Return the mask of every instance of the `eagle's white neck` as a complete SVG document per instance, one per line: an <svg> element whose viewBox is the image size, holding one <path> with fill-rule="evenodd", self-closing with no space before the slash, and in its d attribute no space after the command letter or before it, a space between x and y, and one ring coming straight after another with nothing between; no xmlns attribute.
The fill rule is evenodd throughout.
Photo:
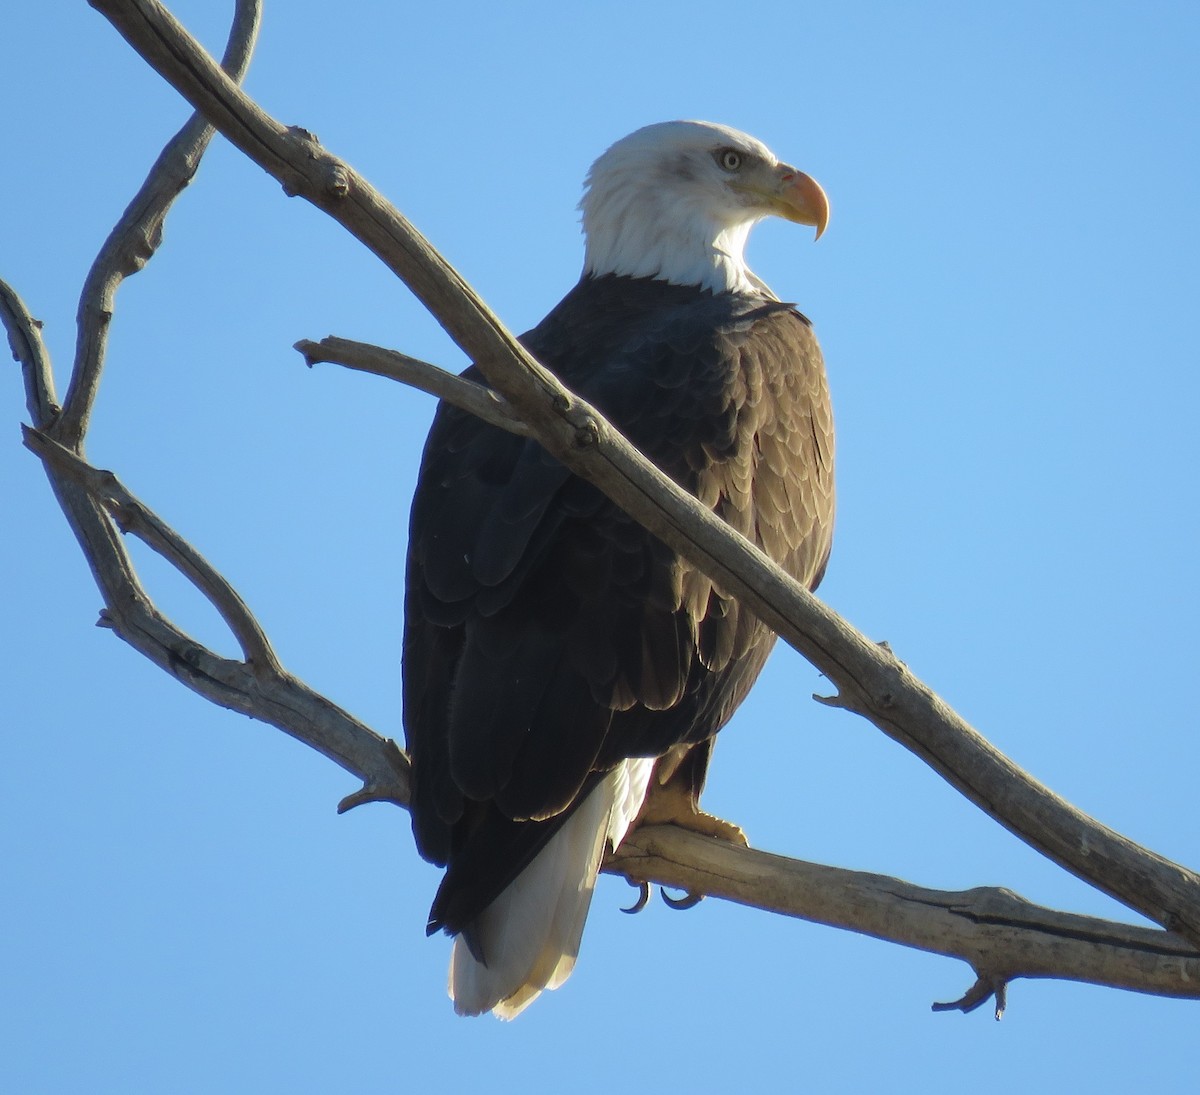
<svg viewBox="0 0 1200 1095"><path fill-rule="evenodd" d="M637 185L610 185L601 190L591 185L581 203L586 240L584 273L596 276L611 274L653 278L681 285L694 285L716 292L766 292L766 287L748 268L743 255L748 235L757 218L726 223L719 222L697 202L675 200L669 204L663 192Z"/></svg>

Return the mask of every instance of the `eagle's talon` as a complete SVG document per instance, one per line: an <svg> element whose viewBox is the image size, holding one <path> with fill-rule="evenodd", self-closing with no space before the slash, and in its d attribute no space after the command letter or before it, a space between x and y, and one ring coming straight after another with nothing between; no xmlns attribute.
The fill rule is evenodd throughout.
<svg viewBox="0 0 1200 1095"><path fill-rule="evenodd" d="M625 879L632 886L639 889L639 896L634 905L627 907L621 907L620 911L629 914L636 914L644 910L650 898L650 884L645 881L636 881L632 879Z"/></svg>
<svg viewBox="0 0 1200 1095"><path fill-rule="evenodd" d="M674 898L669 895L665 888L660 888L660 894L663 901L668 907L674 910L683 911L693 908L703 900L705 895L689 891L683 898Z"/></svg>

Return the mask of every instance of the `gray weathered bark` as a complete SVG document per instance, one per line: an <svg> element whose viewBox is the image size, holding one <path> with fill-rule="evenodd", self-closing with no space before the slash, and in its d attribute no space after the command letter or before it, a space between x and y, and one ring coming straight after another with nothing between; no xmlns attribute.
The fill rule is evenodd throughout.
<svg viewBox="0 0 1200 1095"><path fill-rule="evenodd" d="M342 808L373 799L407 802L407 760L399 749L285 672L264 633L234 590L183 540L111 475L87 464L82 447L101 370L117 287L154 253L169 204L191 178L214 126L293 193L324 209L401 277L477 364L494 392L407 357L339 340L299 344L308 359L339 362L415 383L508 428L532 434L574 471L593 482L655 533L746 603L833 682L839 694L824 701L857 712L916 754L1000 823L1067 869L1169 929L1155 931L1044 910L997 889L938 894L894 880L790 861L663 827L633 833L608 867L632 877L709 893L965 959L980 978L959 1006L975 1006L1014 976L1061 977L1168 995L1200 995L1200 876L1137 845L1072 808L993 748L885 649L869 641L653 468L589 406L565 390L515 342L500 322L410 224L350 167L323 149L309 133L280 125L238 89L257 25L257 5L240 3L224 72L159 5L146 0L92 0L147 61L200 111L167 148L97 259L81 296L77 353L65 405L57 408L50 363L35 324L14 292L0 284L0 307L15 355L22 362L32 429L25 442L40 457L105 598L104 624L184 684L217 703L270 722L330 757L363 782ZM122 545L121 532L136 535L175 566L217 607L242 648L243 661L221 658L169 623L141 590Z"/></svg>

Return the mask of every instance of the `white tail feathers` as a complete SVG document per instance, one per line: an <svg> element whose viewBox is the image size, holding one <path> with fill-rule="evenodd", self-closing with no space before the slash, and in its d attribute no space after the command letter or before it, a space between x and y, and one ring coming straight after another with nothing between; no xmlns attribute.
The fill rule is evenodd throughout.
<svg viewBox="0 0 1200 1095"><path fill-rule="evenodd" d="M457 1014L476 1015L490 1010L503 1019L513 1019L544 990L558 988L572 973L606 841L617 848L641 808L654 762L651 758L630 759L609 774L591 793L524 871L480 914L472 927L487 964L477 961L461 935L454 940L448 987Z"/></svg>

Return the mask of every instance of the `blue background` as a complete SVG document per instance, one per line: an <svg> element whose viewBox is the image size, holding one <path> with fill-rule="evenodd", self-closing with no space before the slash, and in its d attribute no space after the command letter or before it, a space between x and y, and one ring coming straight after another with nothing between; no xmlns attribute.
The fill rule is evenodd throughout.
<svg viewBox="0 0 1200 1095"><path fill-rule="evenodd" d="M1200 11L1194 3L680 3L393 5L271 4L247 87L272 115L311 130L395 201L516 331L530 327L576 280L582 256L575 205L586 166L611 141L647 122L693 116L742 127L823 182L834 208L825 239L776 221L757 229L748 252L755 271L813 318L829 364L839 426L839 527L824 599L899 656L1016 761L1092 815L1170 858L1200 867L1196 686L1199 246L1197 201ZM602 879L575 977L512 1024L455 1019L443 992L448 945L421 930L438 874L414 854L406 814L382 805L334 815L353 779L275 730L204 703L92 623L101 602L35 461L19 444L25 401L15 365L0 388L3 609L0 792L0 1089L17 1092L473 1090L508 1092L795 1087L815 1091L1194 1091L1197 1005L1056 982L1016 982L1005 1019L929 1012L972 982L962 963L722 903L622 917L628 887ZM387 735L398 736L401 586L407 504L433 401L418 392L328 366L305 370L291 343L336 332L461 368L461 354L378 262L218 138L149 270L124 285L88 449L230 577L270 632L286 667ZM1132 915L1026 849L868 724L808 700L827 685L785 648L719 743L705 803L765 849L952 889L999 883L1048 905L1129 920ZM98 245L187 109L96 13L79 4L13 5L4 15L0 270L41 319L65 390L78 288ZM211 610L157 560L133 544L143 577L172 618L227 654L235 650ZM214 50L223 44L224 5L188 0L174 10Z"/></svg>

